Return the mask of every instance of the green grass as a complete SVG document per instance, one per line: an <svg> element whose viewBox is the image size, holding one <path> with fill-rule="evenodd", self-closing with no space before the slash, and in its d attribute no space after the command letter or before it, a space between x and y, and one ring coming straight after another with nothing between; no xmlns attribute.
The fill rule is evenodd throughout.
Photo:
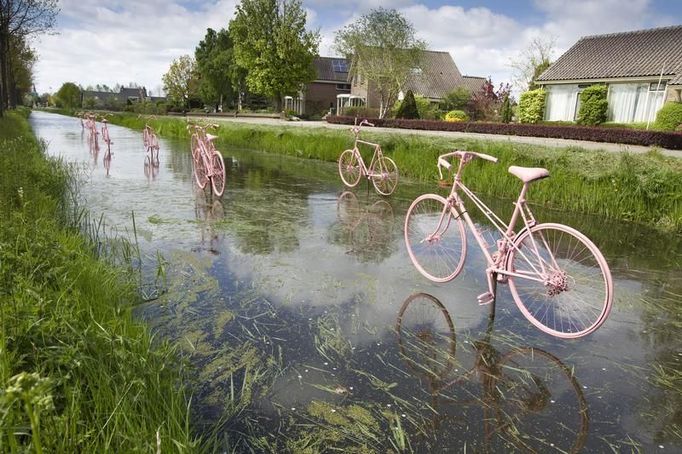
<svg viewBox="0 0 682 454"><path fill-rule="evenodd" d="M74 209L67 203L71 178L63 163L45 158L43 149L30 132L25 113L10 113L0 122L0 452L182 452L196 450L199 442L190 431L188 397L183 385L184 371L176 353L168 344L155 341L145 326L133 319L130 308L139 298L130 273L97 256L94 242L82 235L73 218Z"/></svg>
<svg viewBox="0 0 682 454"><path fill-rule="evenodd" d="M518 194L520 187L519 181L505 170L511 165L547 168L551 174L551 179L533 184L529 196L532 203L564 211L596 215L645 224L667 232L682 233L682 160L665 156L653 149L647 154L613 153L603 151L590 151L575 147L561 149L501 141L488 141L386 133L365 132L363 138L380 143L384 152L394 159L402 177L421 182L436 182L437 176L436 163L438 155L453 149L462 149L487 153L497 157L500 161L496 166L486 162L476 162L467 168L464 180L473 190L494 196L510 198ZM341 151L352 146L352 136L344 130L282 126L272 126L232 123L222 123L217 131L219 145L262 150L279 154L336 162ZM181 138L189 137L186 120L175 118L144 119L132 114L114 114L109 118L113 123L139 130L148 122L162 136ZM371 151L366 150L365 157L371 159Z"/></svg>

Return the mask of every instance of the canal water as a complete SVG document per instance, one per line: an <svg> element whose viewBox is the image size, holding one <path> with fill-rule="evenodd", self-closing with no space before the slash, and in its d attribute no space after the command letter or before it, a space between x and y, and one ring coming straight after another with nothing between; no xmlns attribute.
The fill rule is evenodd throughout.
<svg viewBox="0 0 682 454"><path fill-rule="evenodd" d="M216 199L193 184L188 142L161 139L160 166L146 166L141 132L110 125L114 156L106 167L100 155L89 152L87 136L77 119L34 111L30 119L37 135L48 143L48 155L61 157L79 167L81 202L97 220L101 215L109 234L125 237L140 249L136 259L143 302L135 310L163 340L174 342L188 363L194 425L199 432L218 433L223 447L238 451L319 452L336 448L352 452L679 452L682 448L682 240L632 225L537 208L539 220L568 223L587 234L601 248L613 271L616 296L610 317L598 331L578 340L558 340L536 330L522 317L505 285L499 287L496 305L478 306L475 296L487 290L483 256L471 246L463 273L448 284L431 284L414 269L405 250L402 229L406 208L418 194L437 191L435 185L417 185L402 181L393 197L382 198L363 182L352 192L345 192L334 164L220 146L228 170L225 196ZM509 213L512 201L483 199L497 210ZM500 167L500 178L512 178Z"/></svg>

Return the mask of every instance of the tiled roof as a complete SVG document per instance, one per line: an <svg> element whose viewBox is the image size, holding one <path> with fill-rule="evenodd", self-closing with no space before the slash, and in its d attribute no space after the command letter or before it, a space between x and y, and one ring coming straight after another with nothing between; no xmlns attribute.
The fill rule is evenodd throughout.
<svg viewBox="0 0 682 454"><path fill-rule="evenodd" d="M408 79L404 91L412 90L414 94L418 94L428 98L440 99L458 87L464 84L463 78L449 52L428 51L424 51L422 63L421 71L413 73Z"/></svg>
<svg viewBox="0 0 682 454"><path fill-rule="evenodd" d="M472 93L476 93L480 90L484 83L487 79L484 77L472 76L468 76L464 75L463 77L464 85L463 83L464 88L468 89Z"/></svg>
<svg viewBox="0 0 682 454"><path fill-rule="evenodd" d="M537 80L544 81L619 78L624 77L659 76L679 75L682 70L682 25L661 28L583 37L543 73Z"/></svg>
<svg viewBox="0 0 682 454"><path fill-rule="evenodd" d="M682 84L682 67L678 72L676 77L675 77L668 82L669 85L678 85Z"/></svg>
<svg viewBox="0 0 682 454"><path fill-rule="evenodd" d="M313 62L316 70L316 80L333 81L347 83L348 79L348 71L337 71L345 66L347 70L347 60L343 58L331 57L316 57ZM339 63L334 64L335 61Z"/></svg>

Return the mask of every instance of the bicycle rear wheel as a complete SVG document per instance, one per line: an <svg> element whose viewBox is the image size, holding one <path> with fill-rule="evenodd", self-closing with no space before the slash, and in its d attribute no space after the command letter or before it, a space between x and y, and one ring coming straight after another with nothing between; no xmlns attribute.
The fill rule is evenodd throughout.
<svg viewBox="0 0 682 454"><path fill-rule="evenodd" d="M224 163L222 156L219 151L214 151L212 155L212 162L213 172L211 178L211 183L213 190L214 194L219 197L222 196L225 188L226 173Z"/></svg>
<svg viewBox="0 0 682 454"><path fill-rule="evenodd" d="M466 255L466 237L464 224L461 218L453 216L452 209L444 197L434 194L424 194L416 199L409 208L405 219L404 232L407 250L413 264L422 275L435 282L446 282L451 280L461 272Z"/></svg>
<svg viewBox="0 0 682 454"><path fill-rule="evenodd" d="M205 153L200 145L193 159L193 163L195 180L200 189L204 189L208 182L209 178L208 178L206 165L204 161L204 157Z"/></svg>
<svg viewBox="0 0 682 454"><path fill-rule="evenodd" d="M360 179L361 173L361 166L355 150L345 150L340 156L338 163L340 176L344 184L349 187L353 187L357 185Z"/></svg>
<svg viewBox="0 0 682 454"><path fill-rule="evenodd" d="M573 228L559 224L540 224L522 232L515 241L507 263L507 270L524 276L509 276L509 285L513 298L523 314L531 323L544 332L560 338L577 338L593 332L603 324L611 309L613 296L613 284L609 267L599 249L585 236Z"/></svg>
<svg viewBox="0 0 682 454"><path fill-rule="evenodd" d="M391 195L397 186L399 176L397 167L395 163L390 157L382 156L378 161L373 172L380 174L380 175L372 177L372 182L377 192L383 195Z"/></svg>

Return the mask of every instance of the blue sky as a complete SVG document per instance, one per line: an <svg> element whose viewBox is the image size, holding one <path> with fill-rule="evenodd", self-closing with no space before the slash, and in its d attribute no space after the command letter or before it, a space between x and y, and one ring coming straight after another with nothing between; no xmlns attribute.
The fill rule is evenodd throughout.
<svg viewBox="0 0 682 454"><path fill-rule="evenodd" d="M555 40L555 59L582 36L682 24L681 0L508 0L504 1L372 0L304 0L303 4L307 11L309 28L319 30L321 35L320 55L333 55L333 40L335 32L372 8L380 7L397 9L414 24L420 38L425 40L431 49L450 52L462 74L492 77L494 84L512 81L511 60L526 48L531 40L538 37ZM39 61L36 65L36 86L39 92L56 91L66 80L86 85L138 82L156 94L161 90L161 77L167 70L172 60L184 54L191 54L208 27L217 28L226 27L234 12L236 0L111 0L105 3L95 0L60 0L61 10L58 20L57 34L42 37L33 43L39 54Z"/></svg>

